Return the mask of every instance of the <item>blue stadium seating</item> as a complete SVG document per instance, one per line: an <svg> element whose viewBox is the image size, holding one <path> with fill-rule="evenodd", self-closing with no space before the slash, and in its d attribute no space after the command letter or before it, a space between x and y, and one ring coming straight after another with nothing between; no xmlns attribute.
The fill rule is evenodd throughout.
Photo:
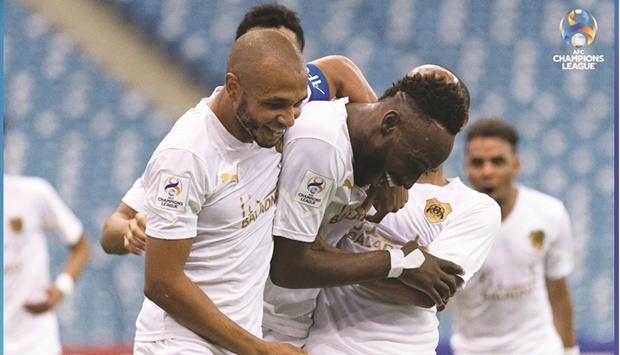
<svg viewBox="0 0 620 355"><path fill-rule="evenodd" d="M279 1L297 11L306 35L305 57L310 60L328 54L343 54L355 60L379 94L412 67L425 63L441 64L454 70L468 85L472 94L471 119L496 115L515 125L522 134L521 152L523 167L519 181L562 199L572 217L578 255L576 271L570 278L574 301L576 326L579 340L597 350L603 343L609 352L615 337L615 175L614 58L614 3L610 0L588 0L588 11L595 15L599 26L594 44L583 48L587 54L603 55L606 60L589 71L566 71L552 56L570 54L574 49L563 42L558 27L563 16L583 2L574 1L502 0L484 2L395 0L385 1L339 0ZM5 171L45 177L53 184L85 224L87 233L95 245L93 259L71 300L62 305L60 312L63 339L69 344L98 344L131 343L134 333L136 316L142 301L142 259L135 257L115 257L104 254L97 245L102 223L117 206L123 194L140 175L153 150L175 120L156 110L146 98L114 79L81 52L68 35L58 32L43 16L31 12L17 0L7 0L4 5L4 70L5 112L10 121L6 139ZM224 78L226 57L234 40L236 27L246 11L262 2L255 0L204 1L200 0L112 0L118 15L135 24L146 38L160 44L165 53L185 67L188 74L205 80L205 96ZM463 141L459 138L445 168L448 175L462 175ZM440 328L443 343L449 334L450 318L442 315ZM52 245L54 255L64 256L62 248Z"/></svg>

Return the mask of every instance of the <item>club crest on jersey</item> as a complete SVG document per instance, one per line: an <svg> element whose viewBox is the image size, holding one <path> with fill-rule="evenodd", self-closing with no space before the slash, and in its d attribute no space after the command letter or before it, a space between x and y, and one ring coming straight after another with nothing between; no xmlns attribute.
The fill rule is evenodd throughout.
<svg viewBox="0 0 620 355"><path fill-rule="evenodd" d="M23 222L22 218L18 217L10 219L10 224L11 228L14 232L19 233L22 231L23 227Z"/></svg>
<svg viewBox="0 0 620 355"><path fill-rule="evenodd" d="M542 249L545 235L543 231L531 231L529 235L530 240L535 250L539 251Z"/></svg>
<svg viewBox="0 0 620 355"><path fill-rule="evenodd" d="M452 211L450 204L441 202L435 198L427 200L424 210L424 214L427 220L431 223L438 223L444 221L447 217Z"/></svg>
<svg viewBox="0 0 620 355"><path fill-rule="evenodd" d="M333 183L333 180L308 170L305 174L294 198L295 201L302 204L313 207L320 207L322 206L329 191Z"/></svg>
<svg viewBox="0 0 620 355"><path fill-rule="evenodd" d="M155 207L163 209L176 211L180 212L184 212L186 208L188 193L190 178L178 176L167 173L162 173L160 177L158 190L155 203Z"/></svg>

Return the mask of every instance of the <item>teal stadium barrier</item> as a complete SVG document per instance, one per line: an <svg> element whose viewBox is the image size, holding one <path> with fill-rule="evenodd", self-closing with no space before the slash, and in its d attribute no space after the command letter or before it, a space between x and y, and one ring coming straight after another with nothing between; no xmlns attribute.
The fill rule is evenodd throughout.
<svg viewBox="0 0 620 355"><path fill-rule="evenodd" d="M523 165L519 181L562 199L572 218L577 250L576 270L570 278L578 340L583 350L609 353L615 350L615 330L614 130L614 0L579 1L498 0L494 1L350 0L279 1L297 11L306 35L305 58L311 59L330 54L345 54L358 64L375 90L381 92L415 65L437 63L453 69L467 83L472 96L471 117L498 116L517 126L522 136L521 154ZM102 348L132 343L136 317L142 303L142 258L108 256L97 246L102 224L143 169L148 157L176 119L156 110L141 93L129 90L84 55L69 36L55 30L44 16L31 12L19 0L4 1L4 111L11 120L6 139L5 171L47 178L81 219L94 246L92 262L79 283L74 296L59 308L63 342L74 349ZM144 0L140 1L110 0L119 15L135 24L147 39L156 41L168 56L182 64L190 75L204 79L206 96L223 79L226 59L242 15L260 1ZM584 48L587 53L605 57L593 70L566 70L553 56L571 54L573 49L562 40L558 24L567 12L581 6L596 17L599 28L594 43ZM462 175L463 141L460 136L446 165L447 175ZM447 341L450 331L450 316L441 314L439 354L448 353ZM64 257L64 250L52 243L52 253Z"/></svg>

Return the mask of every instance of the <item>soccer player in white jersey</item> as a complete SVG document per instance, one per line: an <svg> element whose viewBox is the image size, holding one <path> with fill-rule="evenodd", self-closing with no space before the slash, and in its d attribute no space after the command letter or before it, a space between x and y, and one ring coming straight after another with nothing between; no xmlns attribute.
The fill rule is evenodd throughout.
<svg viewBox="0 0 620 355"><path fill-rule="evenodd" d="M308 100L329 100L335 97L348 97L351 102L376 102L376 95L359 69L351 60L343 56L333 55L313 60L307 64L308 74ZM123 254L132 253L136 255L141 255L144 249L146 220L142 203L144 195L141 179L137 179L133 186L126 194L114 213L105 221L100 239L101 246L107 254ZM277 29L288 35L297 45L299 50L303 51L305 40L299 19L293 11L280 4L261 4L252 8L244 17L237 29L237 38L250 31L269 28ZM389 195L392 199L381 201L382 205L377 206L380 210L377 214L377 218L401 207L406 200L400 200L400 195Z"/></svg>
<svg viewBox="0 0 620 355"><path fill-rule="evenodd" d="M275 247L272 261L271 280L266 287L264 324L267 337L303 344L311 323L311 319L319 289L289 290L284 288L330 287L399 277L402 287L415 289L427 295L433 304L442 304L453 294L461 280L457 274L463 272L459 266L420 251L414 240L395 252L377 251L356 254L335 252L321 246L319 240L335 245L349 229L365 217L357 209L365 198L367 187L389 184L410 188L420 175L435 168L445 160L451 151L455 135L463 125L467 113L464 99L458 94L459 86L441 77L416 75L404 78L394 85L395 94L372 104L347 103L345 99L328 102L309 102L295 125L285 133L282 168L279 184L277 209L274 224ZM413 269L400 267L399 260L405 260Z"/></svg>
<svg viewBox="0 0 620 355"><path fill-rule="evenodd" d="M465 282L477 271L489 250L501 221L499 206L488 196L468 188L457 178L447 179L443 173L443 165L436 170L423 174L409 191L409 200L403 209L384 218L380 224L364 221L353 227L337 245L342 251L358 253L373 250L383 250L399 248L413 238L419 238L418 243L426 246L431 254L450 260L464 267L466 273L462 276ZM395 290L385 284L383 289L361 285L351 285L321 289L313 317L313 323L304 349L315 355L361 354L414 354L419 355L434 354L439 341L436 308L425 296L412 298L408 297L395 301ZM424 65L414 69L409 74L437 75L458 82L458 78L445 68L433 65ZM463 85L463 95L469 103L468 91ZM391 96L394 92L387 91L383 96Z"/></svg>
<svg viewBox="0 0 620 355"><path fill-rule="evenodd" d="M520 163L517 150L518 135L514 128L499 119L481 119L471 125L467 133L465 171L473 188L492 197L501 207L502 223L498 234L486 260L479 271L469 282L466 288L459 291L449 308L454 317L454 332L451 338L451 345L456 355L471 354L489 354L498 355L511 354L546 355L579 354L575 341L572 304L567 278L574 266L572 235L568 213L560 200L515 182L520 170Z"/></svg>
<svg viewBox="0 0 620 355"><path fill-rule="evenodd" d="M145 194L144 204L147 209L144 294L158 307L143 307L138 318L134 354L208 354L259 353L298 354L306 352L289 344L263 341L261 337L262 297L273 246L271 233L280 155L273 147L300 114L301 104L307 97L307 71L300 53L292 41L279 30L267 29L249 32L235 42L228 58L225 84L180 118L153 154L142 177ZM140 326L142 317L156 323L143 330Z"/></svg>
<svg viewBox="0 0 620 355"><path fill-rule="evenodd" d="M54 308L63 300L70 295L74 288L74 282L81 274L88 262L90 250L90 243L84 233L82 224L47 181L40 178L11 175L4 175L4 227L3 231L4 265L4 322L3 353L7 355L40 354L58 355L62 353L57 316ZM50 282L50 258L48 252L47 233L53 233L68 247L69 253L63 269L54 282Z"/></svg>

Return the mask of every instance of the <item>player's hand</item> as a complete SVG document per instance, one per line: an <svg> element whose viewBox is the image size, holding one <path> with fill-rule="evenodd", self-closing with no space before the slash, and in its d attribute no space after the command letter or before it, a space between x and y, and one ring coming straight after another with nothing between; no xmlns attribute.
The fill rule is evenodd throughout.
<svg viewBox="0 0 620 355"><path fill-rule="evenodd" d="M409 198L408 190L401 186L393 187L386 184L378 187L371 186L368 191L367 197L358 209L358 213L364 214L366 220L371 222L378 223L389 213L396 212L405 206ZM368 214L372 206L376 211L374 215Z"/></svg>
<svg viewBox="0 0 620 355"><path fill-rule="evenodd" d="M449 298L453 296L459 286L463 283L463 279L459 275L464 275L464 270L458 265L450 261L435 257L427 252L421 247L420 249L424 255L425 259L420 267L413 269L405 269L398 279L405 284L426 294L439 307L444 307ZM406 256L418 247L417 239L404 245L402 249Z"/></svg>
<svg viewBox="0 0 620 355"><path fill-rule="evenodd" d="M133 219L129 220L128 227L124 237L124 247L130 252L134 254L140 256L145 249L146 237L145 231L146 227L146 215L143 213L137 213Z"/></svg>
<svg viewBox="0 0 620 355"><path fill-rule="evenodd" d="M265 342L266 344L264 351L261 351L262 354L285 355L309 355L310 353L304 350L293 345L287 343L273 342Z"/></svg>
<svg viewBox="0 0 620 355"><path fill-rule="evenodd" d="M64 296L61 290L57 288L52 286L46 290L46 300L39 302L28 302L24 304L24 308L29 312L34 314L38 314L46 312L52 309L63 300Z"/></svg>

